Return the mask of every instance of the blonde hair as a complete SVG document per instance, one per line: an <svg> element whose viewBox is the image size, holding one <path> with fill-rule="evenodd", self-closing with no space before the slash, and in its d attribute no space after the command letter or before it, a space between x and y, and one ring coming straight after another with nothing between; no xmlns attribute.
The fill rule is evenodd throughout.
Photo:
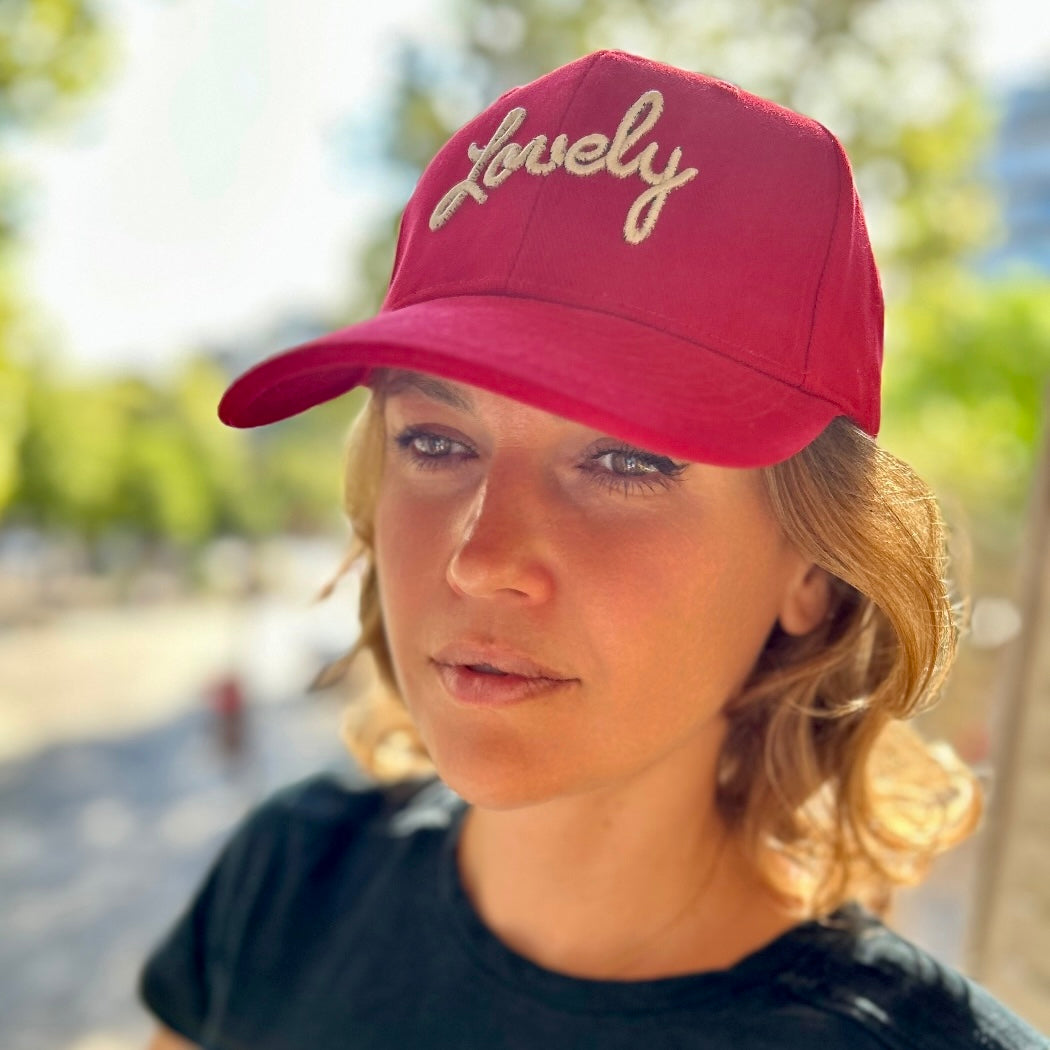
<svg viewBox="0 0 1050 1050"><path fill-rule="evenodd" d="M728 730L720 758L716 803L729 829L736 831L767 886L804 916L825 915L849 898L885 912L895 886L919 882L934 857L967 836L977 824L982 803L975 778L947 747L927 745L905 722L934 703L955 654L957 628L946 580L945 532L933 494L910 467L883 450L846 418L838 418L810 445L789 460L762 470L771 509L791 543L831 577L833 596L829 616L803 638L774 629L744 689L727 704ZM376 682L349 711L346 739L357 760L378 779L396 779L433 769L399 697L381 615L373 553L375 508L383 454L382 420L376 398L371 399L355 422L348 444L345 497L355 544L343 568L356 563L361 573L359 642L334 671L340 673L360 656L371 656Z"/></svg>

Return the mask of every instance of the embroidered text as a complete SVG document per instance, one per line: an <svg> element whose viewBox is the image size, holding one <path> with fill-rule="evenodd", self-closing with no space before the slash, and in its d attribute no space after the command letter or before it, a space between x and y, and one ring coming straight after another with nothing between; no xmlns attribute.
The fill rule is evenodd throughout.
<svg viewBox="0 0 1050 1050"><path fill-rule="evenodd" d="M655 126L663 110L663 96L658 90L651 90L644 93L625 114L611 140L601 133L586 134L570 145L567 134L558 134L549 145L547 135L537 135L523 145L510 141L526 118L526 110L520 107L510 110L484 148L472 142L467 151L473 165L467 177L452 186L435 207L429 222L430 230L439 230L469 196L481 205L489 198L486 189L496 189L520 168L532 175L546 176L559 167L576 176L588 176L603 171L621 179L637 174L648 187L633 202L626 216L623 232L628 243L637 244L649 237L669 193L695 178L699 169L692 167L677 171L683 154L680 147L673 148L662 171L653 170L659 144L651 141L630 160L624 158Z"/></svg>

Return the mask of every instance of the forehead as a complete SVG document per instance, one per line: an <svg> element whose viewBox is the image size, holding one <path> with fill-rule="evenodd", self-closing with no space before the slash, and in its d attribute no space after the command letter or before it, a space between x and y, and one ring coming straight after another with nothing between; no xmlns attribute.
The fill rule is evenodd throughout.
<svg viewBox="0 0 1050 1050"><path fill-rule="evenodd" d="M381 410L388 403L398 405L402 397L410 398L413 405L420 402L447 408L509 442L562 440L570 437L574 440L591 440L603 434L583 423L500 393L436 375L406 370L389 370L376 388Z"/></svg>
<svg viewBox="0 0 1050 1050"><path fill-rule="evenodd" d="M373 385L375 392L382 398L389 398L408 391L419 393L433 400L464 411L473 411L475 400L472 387L425 373L396 369L386 369L376 375Z"/></svg>
<svg viewBox="0 0 1050 1050"><path fill-rule="evenodd" d="M472 417L487 427L492 427L507 435L542 434L552 439L569 438L590 441L601 437L653 453L665 454L665 450L641 443L615 431L599 429L585 422L482 387L432 374L400 369L388 369L377 375L372 385L382 409L386 402L395 400L403 395L418 397Z"/></svg>

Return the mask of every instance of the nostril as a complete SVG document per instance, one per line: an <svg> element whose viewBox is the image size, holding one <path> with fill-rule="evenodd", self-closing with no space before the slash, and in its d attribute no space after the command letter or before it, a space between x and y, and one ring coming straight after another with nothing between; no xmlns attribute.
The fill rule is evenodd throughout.
<svg viewBox="0 0 1050 1050"><path fill-rule="evenodd" d="M549 596L552 586L548 530L536 528L536 513L530 512L531 489L519 476L504 475L499 483L493 486L491 474L478 490L462 525L459 540L450 557L446 571L447 580L454 592L463 596L490 597L498 594L519 599L542 600Z"/></svg>
<svg viewBox="0 0 1050 1050"><path fill-rule="evenodd" d="M453 553L447 566L446 577L452 589L463 596L488 597L499 594L532 600L540 600L548 596L552 586L551 570L543 554L534 543L503 535L494 535L490 529L474 531Z"/></svg>

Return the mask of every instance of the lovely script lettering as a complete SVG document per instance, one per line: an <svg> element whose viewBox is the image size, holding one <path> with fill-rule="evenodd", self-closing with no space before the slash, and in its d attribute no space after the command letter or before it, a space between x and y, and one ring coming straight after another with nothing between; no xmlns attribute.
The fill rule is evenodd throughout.
<svg viewBox="0 0 1050 1050"><path fill-rule="evenodd" d="M611 139L600 133L586 134L570 144L566 134L558 134L548 143L547 135L536 135L522 145L511 140L528 116L524 107L512 108L483 148L472 142L466 153L473 164L469 174L445 193L430 215L429 226L433 232L444 226L468 197L482 205L489 199L486 190L496 189L521 169L534 176L547 176L560 167L574 176L587 177L603 171L619 179L637 175L647 187L630 205L623 228L624 239L631 244L639 244L649 236L670 193L695 178L699 170L693 166L678 171L682 156L681 147L673 147L662 170L654 169L660 144L654 141L644 146L628 161L627 156L652 130L662 114L664 102L661 92L650 89L628 109Z"/></svg>

